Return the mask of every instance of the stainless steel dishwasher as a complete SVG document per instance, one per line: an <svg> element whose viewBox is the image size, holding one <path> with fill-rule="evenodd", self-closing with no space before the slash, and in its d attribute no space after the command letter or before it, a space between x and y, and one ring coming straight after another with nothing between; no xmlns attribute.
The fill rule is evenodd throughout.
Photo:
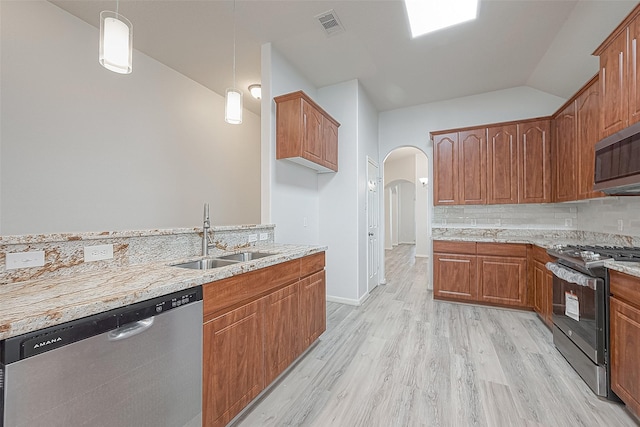
<svg viewBox="0 0 640 427"><path fill-rule="evenodd" d="M202 289L198 287L142 302L16 337L0 342L0 427L37 426L57 427L94 426L124 427L133 426L165 427L201 426L202 414Z"/></svg>

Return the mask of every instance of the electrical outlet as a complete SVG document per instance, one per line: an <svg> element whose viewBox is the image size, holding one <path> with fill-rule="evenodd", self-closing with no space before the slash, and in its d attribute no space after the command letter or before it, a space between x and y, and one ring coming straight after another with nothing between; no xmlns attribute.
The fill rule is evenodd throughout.
<svg viewBox="0 0 640 427"><path fill-rule="evenodd" d="M260 233L260 235L259 240L261 241L268 240L269 236L269 234L267 233Z"/></svg>
<svg viewBox="0 0 640 427"><path fill-rule="evenodd" d="M623 221L624 220L620 219L617 221L617 225L618 231L623 231L624 225Z"/></svg>
<svg viewBox="0 0 640 427"><path fill-rule="evenodd" d="M256 242L258 239L258 235L256 234L250 234L248 238L249 243Z"/></svg>
<svg viewBox="0 0 640 427"><path fill-rule="evenodd" d="M303 227L307 227L308 226L307 217L303 217Z"/></svg>
<svg viewBox="0 0 640 427"><path fill-rule="evenodd" d="M113 244L106 244L107 245L84 246L84 262L90 262L108 259L113 259Z"/></svg>
<svg viewBox="0 0 640 427"><path fill-rule="evenodd" d="M476 226L477 225L477 221L474 217L472 220L471 218L471 224L472 226Z"/></svg>
<svg viewBox="0 0 640 427"><path fill-rule="evenodd" d="M32 251L28 252L8 253L6 255L6 270L16 269L23 268L44 266L44 251Z"/></svg>
<svg viewBox="0 0 640 427"><path fill-rule="evenodd" d="M568 218L566 218L565 221L565 226L567 227L571 227L572 225L572 219Z"/></svg>

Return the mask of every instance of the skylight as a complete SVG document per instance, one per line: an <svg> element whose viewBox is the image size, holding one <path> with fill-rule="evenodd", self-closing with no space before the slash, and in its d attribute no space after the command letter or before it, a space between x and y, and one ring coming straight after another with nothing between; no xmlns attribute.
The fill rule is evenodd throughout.
<svg viewBox="0 0 640 427"><path fill-rule="evenodd" d="M471 20L477 19L478 0L404 0L413 38L420 36L424 34Z"/></svg>

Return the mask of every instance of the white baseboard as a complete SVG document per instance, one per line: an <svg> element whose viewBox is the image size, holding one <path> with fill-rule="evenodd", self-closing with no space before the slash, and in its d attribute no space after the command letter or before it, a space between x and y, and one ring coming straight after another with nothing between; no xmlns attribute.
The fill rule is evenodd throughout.
<svg viewBox="0 0 640 427"><path fill-rule="evenodd" d="M417 254L414 256L417 258L429 258L429 255Z"/></svg>
<svg viewBox="0 0 640 427"><path fill-rule="evenodd" d="M338 297L327 295L326 297L326 301L355 306L360 306L364 300L368 297L368 292L363 298L357 299L353 299Z"/></svg>

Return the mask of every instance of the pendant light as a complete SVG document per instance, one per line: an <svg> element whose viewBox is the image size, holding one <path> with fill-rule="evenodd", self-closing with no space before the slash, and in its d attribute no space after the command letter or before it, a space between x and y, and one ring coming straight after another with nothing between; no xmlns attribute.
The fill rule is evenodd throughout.
<svg viewBox="0 0 640 427"><path fill-rule="evenodd" d="M235 80L236 69L236 9L235 11L236 4L235 0L233 2L233 87L226 90L225 111L225 122L232 124L242 124L242 112L243 92L236 88L236 78Z"/></svg>
<svg viewBox="0 0 640 427"><path fill-rule="evenodd" d="M119 13L119 1L116 4L116 11L102 11L100 14L100 31L99 54L99 61L101 65L111 71L122 74L128 74L132 72L132 25L130 21Z"/></svg>

